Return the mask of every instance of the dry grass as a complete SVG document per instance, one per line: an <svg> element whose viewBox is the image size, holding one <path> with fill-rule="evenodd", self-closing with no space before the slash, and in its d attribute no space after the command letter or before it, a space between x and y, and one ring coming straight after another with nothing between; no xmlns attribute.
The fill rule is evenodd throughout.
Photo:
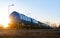
<svg viewBox="0 0 60 38"><path fill-rule="evenodd" d="M48 30L50 29L42 29L38 30L1 30L0 33L0 38L60 38L60 30L56 30L52 29Z"/></svg>

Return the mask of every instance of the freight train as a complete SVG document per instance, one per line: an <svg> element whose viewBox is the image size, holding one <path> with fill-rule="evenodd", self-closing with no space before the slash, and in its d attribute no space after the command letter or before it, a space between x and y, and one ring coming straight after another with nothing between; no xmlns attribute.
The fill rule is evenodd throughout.
<svg viewBox="0 0 60 38"><path fill-rule="evenodd" d="M10 24L10 28L14 28L12 27L20 29L22 28L33 29L38 29L42 28L47 29L48 28L49 29L53 28L48 25L44 23L38 21L30 17L25 16L25 15L15 11L13 11L9 16L10 21L9 26Z"/></svg>

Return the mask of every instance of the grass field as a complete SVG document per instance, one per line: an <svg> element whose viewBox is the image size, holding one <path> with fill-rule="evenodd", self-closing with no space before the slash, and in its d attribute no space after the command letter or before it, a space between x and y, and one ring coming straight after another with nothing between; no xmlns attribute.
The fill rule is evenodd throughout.
<svg viewBox="0 0 60 38"><path fill-rule="evenodd" d="M57 30L53 29L48 30L50 29L40 29L38 30L0 30L0 38L60 38L60 30L59 30L55 29Z"/></svg>

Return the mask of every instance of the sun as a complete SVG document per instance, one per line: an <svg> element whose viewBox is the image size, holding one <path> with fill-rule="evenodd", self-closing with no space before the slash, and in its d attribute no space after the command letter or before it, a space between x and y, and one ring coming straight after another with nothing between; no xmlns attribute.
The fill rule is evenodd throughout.
<svg viewBox="0 0 60 38"><path fill-rule="evenodd" d="M8 27L9 20L8 15L7 13L0 13L0 23L4 28Z"/></svg>
<svg viewBox="0 0 60 38"><path fill-rule="evenodd" d="M0 23L4 28L7 27L8 27L9 20L7 19L9 18L2 18L0 19Z"/></svg>
<svg viewBox="0 0 60 38"><path fill-rule="evenodd" d="M2 20L1 24L2 24L4 28L8 27L9 20L7 19L9 18L4 18L6 19Z"/></svg>

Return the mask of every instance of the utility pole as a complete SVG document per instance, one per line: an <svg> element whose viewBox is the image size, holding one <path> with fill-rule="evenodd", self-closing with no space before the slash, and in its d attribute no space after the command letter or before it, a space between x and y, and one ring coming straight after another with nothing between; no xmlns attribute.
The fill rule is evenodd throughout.
<svg viewBox="0 0 60 38"><path fill-rule="evenodd" d="M8 16L10 12L10 6L14 6L14 4L10 5L8 5Z"/></svg>

